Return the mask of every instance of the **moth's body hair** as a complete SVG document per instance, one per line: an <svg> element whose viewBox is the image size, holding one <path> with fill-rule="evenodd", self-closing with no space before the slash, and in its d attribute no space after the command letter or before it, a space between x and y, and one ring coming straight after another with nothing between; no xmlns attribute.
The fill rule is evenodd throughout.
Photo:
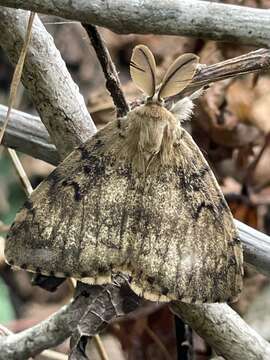
<svg viewBox="0 0 270 360"><path fill-rule="evenodd" d="M188 120L192 117L194 106L194 104L190 97L184 97L184 98L177 102L173 104L169 110L175 117L178 121L179 122L181 123Z"/></svg>
<svg viewBox="0 0 270 360"><path fill-rule="evenodd" d="M166 73L160 86L156 86L155 61L149 49L141 45L132 52L131 73L134 83L148 95L146 103L129 112L125 118L120 118L108 124L84 144L76 149L35 189L23 208L18 214L8 234L5 251L7 262L14 268L19 268L47 276L70 277L91 284L104 284L112 281L112 276L116 273L128 274L130 286L138 295L153 301L165 301L178 300L197 303L231 301L237 298L242 286L243 266L242 248L230 211L212 171L189 134L181 127L181 123L192 115L193 99L202 94L200 90L172 105L168 111L164 106L164 98L183 90L190 82L195 73L199 57L193 54L186 54L176 59Z"/></svg>

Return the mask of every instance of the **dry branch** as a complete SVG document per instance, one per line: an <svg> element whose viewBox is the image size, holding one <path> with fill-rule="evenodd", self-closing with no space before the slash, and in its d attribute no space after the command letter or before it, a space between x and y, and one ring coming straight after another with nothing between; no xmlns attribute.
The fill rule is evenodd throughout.
<svg viewBox="0 0 270 360"><path fill-rule="evenodd" d="M232 360L266 360L270 358L270 344L265 340L248 325L245 322L241 317L226 304L191 305L179 302L171 305L172 311L178 316L179 316L188 324L214 348L218 354L222 355L225 359Z"/></svg>
<svg viewBox="0 0 270 360"><path fill-rule="evenodd" d="M172 35L182 35L226 41L233 41L240 44L248 44L259 46L268 47L270 43L270 12L266 10L213 2L194 0L170 0L158 1L146 0L142 1L134 0L57 0L0 0L0 5L30 10L42 13L49 14L96 25L106 27L118 33L145 33Z"/></svg>
<svg viewBox="0 0 270 360"><path fill-rule="evenodd" d="M79 145L95 133L96 130L77 86L73 81L59 52L56 48L52 39L37 16L36 16L33 24L31 40L26 57L22 80L32 99L42 120L51 136L53 141L57 147L62 159L77 145ZM29 15L27 12L20 10L13 10L6 8L0 7L0 43L13 64L17 63L24 39Z"/></svg>
<svg viewBox="0 0 270 360"><path fill-rule="evenodd" d="M237 220L235 220L235 223L239 232L240 238L242 242L244 250L244 260L249 264L255 267L257 271L262 273L269 277L270 275L270 238L268 235L264 234Z"/></svg>
<svg viewBox="0 0 270 360"><path fill-rule="evenodd" d="M29 19L26 31L26 36L24 41L22 47L18 60L18 61L15 67L12 79L10 86L10 92L8 102L8 110L6 116L5 121L0 131L0 145L2 142L3 137L7 124L8 124L9 116L13 106L14 106L18 87L21 80L21 77L25 59L31 36L32 25L34 20L35 14L36 13L31 12L29 16Z"/></svg>
<svg viewBox="0 0 270 360"><path fill-rule="evenodd" d="M11 112L9 122L3 138L3 145L27 154L34 157L55 165L59 163L60 159L59 155L55 147L52 143L49 135L45 127L42 123L39 117L30 115L13 109ZM7 111L7 107L0 104L0 128L2 127L4 122Z"/></svg>
<svg viewBox="0 0 270 360"><path fill-rule="evenodd" d="M115 283L104 287L98 286L87 286L80 284L80 288L75 298L69 305L63 307L49 318L37 325L20 333L11 335L4 337L0 337L0 360L12 360L16 359L25 360L31 356L35 356L45 349L58 345L73 334L72 342L74 347L82 333L94 336L93 335L101 331L108 323L112 319L125 314L133 310L140 304L141 300L127 288L126 281L123 277L115 277ZM77 359L76 354L76 348L71 357L72 360Z"/></svg>
<svg viewBox="0 0 270 360"><path fill-rule="evenodd" d="M258 50L250 52L246 54L233 58L211 65L203 67L197 72L191 83L187 86L187 91L193 90L209 83L231 78L242 75L250 73L266 71L270 69L270 50L266 49L258 49Z"/></svg>
<svg viewBox="0 0 270 360"><path fill-rule="evenodd" d="M115 66L112 60L109 52L105 45L104 41L101 36L96 27L92 25L86 24L82 24L87 33L92 44L95 50L106 80L106 86L113 100L115 106L117 110L117 117L122 117L126 115L129 110L129 106L126 100L123 92L121 86L120 80L117 73Z"/></svg>
<svg viewBox="0 0 270 360"><path fill-rule="evenodd" d="M64 307L41 323L35 326L17 334L15 334L0 338L0 360L11 360L18 359L23 360L35 355L48 348L58 345L71 335L75 328L81 316L84 309L81 303L83 299L79 299Z"/></svg>

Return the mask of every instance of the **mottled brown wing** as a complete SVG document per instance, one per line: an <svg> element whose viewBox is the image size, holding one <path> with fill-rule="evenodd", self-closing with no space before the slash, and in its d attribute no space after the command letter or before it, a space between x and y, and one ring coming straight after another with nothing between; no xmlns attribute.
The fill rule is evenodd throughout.
<svg viewBox="0 0 270 360"><path fill-rule="evenodd" d="M232 217L216 182L207 164L189 135L183 131L174 150L178 152L177 163L162 167L158 155L153 159L147 176L141 177L132 168L128 153L128 144L125 137L126 120L119 120L107 126L80 148L74 151L33 193L29 201L17 216L8 236L5 252L7 260L10 264L28 270L56 276L72 276L83 281L95 283L105 283L110 281L111 273L118 270L129 273L132 277L131 286L136 292L151 300L169 301L171 299L180 299L184 301L223 301L235 297L241 288L242 256L240 243L232 221Z"/></svg>
<svg viewBox="0 0 270 360"><path fill-rule="evenodd" d="M179 299L186 302L217 302L232 301L236 299L242 288L243 264L242 247L233 220L232 215L216 180L209 166L192 138L183 128L178 140L174 146L177 162L171 166L161 168L153 163L153 168L157 168L156 176L147 177L144 196L141 201L140 241L135 243L141 248L136 250L137 256L134 260L138 270L130 286L139 294L153 300Z"/></svg>
<svg viewBox="0 0 270 360"><path fill-rule="evenodd" d="M104 128L83 145L75 150L35 189L23 208L17 215L8 235L5 250L6 259L12 266L48 275L82 278L89 277L102 282L101 276L105 277L104 281L109 279L114 259L121 257L120 244L117 243L119 236L122 240L121 211L127 206L125 202L130 184L130 167L118 159L125 150L125 140L122 134L125 130L126 120L117 120Z"/></svg>

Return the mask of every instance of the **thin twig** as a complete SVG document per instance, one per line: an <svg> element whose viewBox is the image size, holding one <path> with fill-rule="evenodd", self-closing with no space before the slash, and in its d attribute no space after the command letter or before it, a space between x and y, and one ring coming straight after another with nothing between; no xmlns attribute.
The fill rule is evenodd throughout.
<svg viewBox="0 0 270 360"><path fill-rule="evenodd" d="M25 40L16 66L14 72L10 88L10 93L8 103L8 108L3 126L0 131L0 144L1 144L8 122L12 107L15 103L17 91L21 78L22 72L27 51L29 43L30 43L32 26L33 24L35 13L31 12L29 17L26 34ZM8 149L8 152L12 160L16 170L23 185L23 187L27 195L30 195L33 190L30 182L23 168L17 155L15 150L11 149Z"/></svg>
<svg viewBox="0 0 270 360"><path fill-rule="evenodd" d="M31 12L29 17L26 34L25 40L19 57L17 65L16 65L12 80L10 90L8 109L4 123L2 128L0 131L0 144L1 144L5 130L7 126L11 110L15 102L17 90L19 83L21 79L22 72L26 55L28 46L30 42L31 36L32 25L34 20L35 13Z"/></svg>
<svg viewBox="0 0 270 360"><path fill-rule="evenodd" d="M96 335L93 337L96 345L96 347L100 356L102 360L109 360L109 358L106 350L103 344L99 335Z"/></svg>
<svg viewBox="0 0 270 360"><path fill-rule="evenodd" d="M121 84L115 67L105 43L100 34L95 26L87 24L82 24L82 25L86 31L95 50L103 71L106 81L106 86L111 95L117 110L117 116L122 117L126 115L129 110L129 106L126 100L123 92L121 88Z"/></svg>
<svg viewBox="0 0 270 360"><path fill-rule="evenodd" d="M191 83L187 86L184 92L185 93L196 90L201 87L218 81L236 77L247 74L259 72L268 71L270 67L270 49L258 49L258 50L247 53L243 55L220 62L212 65L200 67L193 79ZM177 99L178 95L172 98ZM184 94L182 92L181 96Z"/></svg>
<svg viewBox="0 0 270 360"><path fill-rule="evenodd" d="M215 349L217 353L226 359L241 360L265 360L270 359L270 344L265 340L242 319L231 307L224 303L207 304L199 305L189 304L181 302L171 302L170 309L186 323L194 329L197 333L205 339L207 343Z"/></svg>
<svg viewBox="0 0 270 360"><path fill-rule="evenodd" d="M57 352L53 350L45 350L41 353L40 358L41 356L42 360L68 360L68 356L65 354L58 352Z"/></svg>
<svg viewBox="0 0 270 360"><path fill-rule="evenodd" d="M28 177L21 163L15 150L12 149L8 149L8 152L11 158L17 173L22 183L27 196L30 196L33 190L32 186Z"/></svg>
<svg viewBox="0 0 270 360"><path fill-rule="evenodd" d="M31 36L31 32L35 14L31 12L28 22L25 40L17 63L14 72L11 84L9 97L8 102L8 109L4 123L2 128L0 132L0 144L1 144L9 119L10 114L13 106L15 104L18 87L21 80L22 72L27 51L30 42ZM8 149L8 152L11 158L15 168L23 185L23 188L29 197L33 190L30 182L26 174L14 149Z"/></svg>

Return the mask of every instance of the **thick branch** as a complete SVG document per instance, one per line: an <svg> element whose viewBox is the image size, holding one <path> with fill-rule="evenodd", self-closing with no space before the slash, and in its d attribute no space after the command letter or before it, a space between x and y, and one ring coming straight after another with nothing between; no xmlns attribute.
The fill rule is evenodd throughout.
<svg viewBox="0 0 270 360"><path fill-rule="evenodd" d="M270 358L270 344L265 340L248 325L245 322L241 317L226 304L218 304L196 305L187 304L179 302L170 305L173 312L188 324L214 348L218 354L222 355L225 359L232 360L248 360L266 360Z"/></svg>
<svg viewBox="0 0 270 360"><path fill-rule="evenodd" d="M33 327L19 333L0 338L0 360L9 360L18 359L22 360L27 359L31 356L34 356L44 350L57 345L61 343L72 334L85 310L85 300L83 297L79 297L68 305L64 307L47 319L39 324Z"/></svg>
<svg viewBox="0 0 270 360"><path fill-rule="evenodd" d="M50 134L53 141L57 147L62 159L77 145L79 145L95 133L96 129L86 108L83 98L79 92L77 86L73 81L59 52L56 48L52 39L37 16L36 16L33 26L31 40L26 57L22 80L24 85L27 89L37 109L42 120ZM20 10L13 10L6 8L0 7L0 43L13 65L17 62L25 34L28 18L28 12Z"/></svg>
<svg viewBox="0 0 270 360"><path fill-rule="evenodd" d="M32 10L38 12L55 15L71 19L106 27L118 33L147 33L171 35L182 35L228 41L233 41L239 43L268 47L270 42L270 14L268 10L204 1L192 0L167 0L157 2L150 0L141 1L133 0L94 0L90 1L86 0L38 0L34 1L30 0L0 0L1 5Z"/></svg>
<svg viewBox="0 0 270 360"><path fill-rule="evenodd" d="M249 264L255 267L257 271L262 273L269 277L270 275L270 237L262 232L258 231L243 223L235 219L235 223L239 232L240 238L242 242L244 251L244 260Z"/></svg>
<svg viewBox="0 0 270 360"><path fill-rule="evenodd" d="M71 359L78 359L76 347L80 341L80 336L92 336L101 331L113 319L126 314L135 309L141 304L143 300L133 293L129 288L124 277L120 276L115 276L115 283L104 286L90 286L79 283L74 299L69 305L65 306L49 318L37 325L20 333L9 335L5 337L0 337L0 360L10 360L17 359L24 360L36 355L45 349L55 346L63 342L67 338L72 335L72 347L73 349Z"/></svg>
<svg viewBox="0 0 270 360"><path fill-rule="evenodd" d="M4 132L3 145L25 153L29 155L55 165L59 164L60 158L55 146L51 142L50 137L45 127L37 116L33 116L23 112L12 110L6 131ZM0 105L0 129L3 125L7 110L7 106Z"/></svg>

